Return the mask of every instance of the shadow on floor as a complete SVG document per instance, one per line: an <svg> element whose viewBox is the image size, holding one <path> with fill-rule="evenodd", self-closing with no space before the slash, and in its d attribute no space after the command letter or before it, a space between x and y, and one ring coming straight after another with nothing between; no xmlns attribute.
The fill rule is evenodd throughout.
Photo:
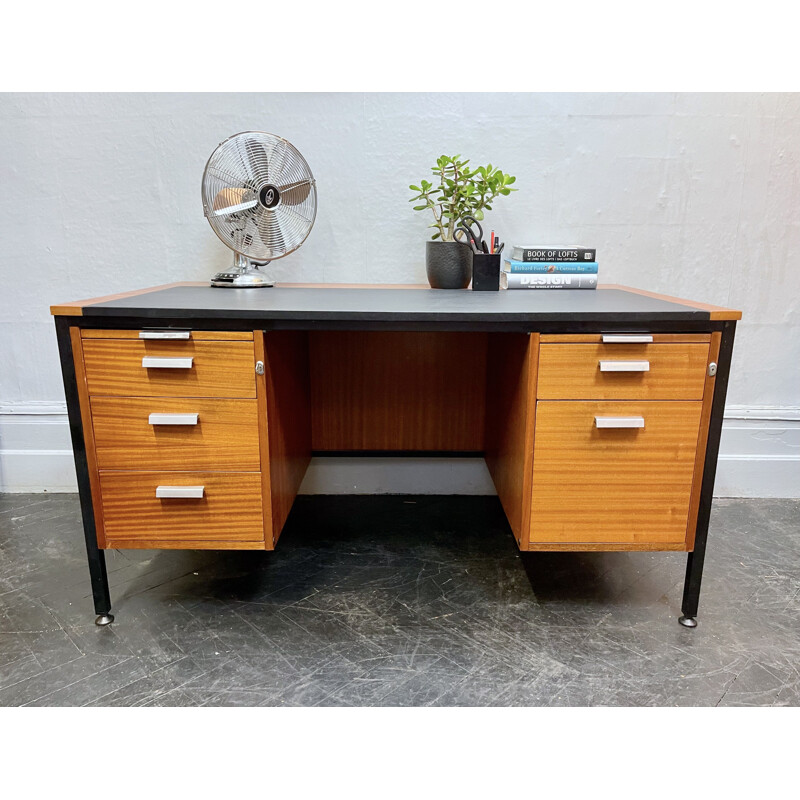
<svg viewBox="0 0 800 800"><path fill-rule="evenodd" d="M797 705L799 696L800 539L797 501L716 501L697 631L677 625L685 559L681 553L541 553L520 555L496 497L299 497L275 551L110 551L107 556L116 623L104 630L94 626L77 496L71 495L0 495L0 705Z"/></svg>

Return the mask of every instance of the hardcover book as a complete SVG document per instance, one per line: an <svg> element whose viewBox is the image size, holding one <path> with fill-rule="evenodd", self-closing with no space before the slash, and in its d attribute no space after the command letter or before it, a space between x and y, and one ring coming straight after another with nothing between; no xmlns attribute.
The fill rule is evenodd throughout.
<svg viewBox="0 0 800 800"><path fill-rule="evenodd" d="M579 289L597 289L597 274L551 274L547 273L521 274L503 273L506 277L504 282L507 289L551 289L556 290Z"/></svg>
<svg viewBox="0 0 800 800"><path fill-rule="evenodd" d="M596 262L596 249L579 246L564 246L542 245L531 246L527 245L517 245L512 247L510 255L513 260L532 262Z"/></svg>
<svg viewBox="0 0 800 800"><path fill-rule="evenodd" d="M505 270L511 273L567 273L596 274L598 271L598 262L533 262L513 260L505 260Z"/></svg>

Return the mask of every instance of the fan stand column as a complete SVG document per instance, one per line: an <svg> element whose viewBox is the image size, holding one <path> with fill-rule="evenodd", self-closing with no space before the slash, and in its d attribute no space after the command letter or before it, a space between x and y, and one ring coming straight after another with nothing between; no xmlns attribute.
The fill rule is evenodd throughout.
<svg viewBox="0 0 800 800"><path fill-rule="evenodd" d="M211 281L211 286L220 287L273 287L275 283L262 272L260 268L270 263L269 261L255 262L239 252L234 252L234 261L232 270L228 272L221 272L214 275Z"/></svg>

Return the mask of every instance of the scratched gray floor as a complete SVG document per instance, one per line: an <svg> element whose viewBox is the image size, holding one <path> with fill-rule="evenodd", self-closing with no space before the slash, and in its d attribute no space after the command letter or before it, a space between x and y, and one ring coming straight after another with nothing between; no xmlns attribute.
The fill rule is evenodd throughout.
<svg viewBox="0 0 800 800"><path fill-rule="evenodd" d="M72 495L0 495L0 705L634 705L800 705L800 502L750 499L716 501L698 629L690 632L677 624L685 556L678 554L518 554L495 498L300 497L276 553L127 551L108 554L116 623L105 630L94 626L76 497Z"/></svg>

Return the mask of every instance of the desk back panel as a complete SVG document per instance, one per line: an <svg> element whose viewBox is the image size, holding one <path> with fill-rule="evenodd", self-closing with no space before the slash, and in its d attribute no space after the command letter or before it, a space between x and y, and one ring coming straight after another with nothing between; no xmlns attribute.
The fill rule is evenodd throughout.
<svg viewBox="0 0 800 800"><path fill-rule="evenodd" d="M309 333L312 410L312 446L315 451L386 451L475 452L484 450L484 429L487 337L486 333L325 331Z"/></svg>

